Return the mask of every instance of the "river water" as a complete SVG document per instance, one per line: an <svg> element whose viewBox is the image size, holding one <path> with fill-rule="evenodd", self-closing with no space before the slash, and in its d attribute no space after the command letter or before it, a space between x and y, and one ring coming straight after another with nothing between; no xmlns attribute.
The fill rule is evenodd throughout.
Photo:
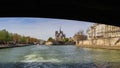
<svg viewBox="0 0 120 68"><path fill-rule="evenodd" d="M9 63L18 62L24 62L28 63L33 62L46 62L61 63L86 63L101 62L120 62L120 51L118 50L114 50L100 49L84 48L79 48L74 45L60 46L61 45L56 46L52 46L38 45L32 45L34 46L18 47L14 48L0 49L0 63L6 63L11 62Z"/></svg>
<svg viewBox="0 0 120 68"><path fill-rule="evenodd" d="M81 62L120 62L120 52L119 50L115 50L99 49L83 48L79 48L73 45L63 46L46 46L42 45L44 46L33 45L33 46L20 47L12 48L4 49L0 49L0 62L63 62L61 63L66 62L76 63Z"/></svg>

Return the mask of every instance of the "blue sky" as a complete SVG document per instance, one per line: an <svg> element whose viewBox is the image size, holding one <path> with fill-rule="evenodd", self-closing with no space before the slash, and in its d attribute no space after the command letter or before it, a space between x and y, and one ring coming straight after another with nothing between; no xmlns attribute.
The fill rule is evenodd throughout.
<svg viewBox="0 0 120 68"><path fill-rule="evenodd" d="M15 33L17 33L21 35L29 36L34 37L40 39L46 40L50 37L53 37L54 38L55 31L60 29L61 26L61 28L66 35L66 37L73 37L74 34L80 30L84 30L84 33L86 33L86 31L90 25L91 26L94 23L92 22L78 21L72 20L60 19L44 18L30 18L18 17L18 18L16 17L14 18L0 18L0 30L5 29L10 32Z"/></svg>

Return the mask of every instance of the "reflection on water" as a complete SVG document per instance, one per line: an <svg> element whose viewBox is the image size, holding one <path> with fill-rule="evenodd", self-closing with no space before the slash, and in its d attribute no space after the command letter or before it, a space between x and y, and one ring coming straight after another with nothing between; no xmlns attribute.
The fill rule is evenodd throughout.
<svg viewBox="0 0 120 68"><path fill-rule="evenodd" d="M35 46L19 47L15 48L1 49L0 52L0 62L52 62L67 63L77 63L81 62L84 63L99 62L120 62L120 52L119 50L115 50L99 49L83 48L78 48L75 46L71 45L69 46Z"/></svg>

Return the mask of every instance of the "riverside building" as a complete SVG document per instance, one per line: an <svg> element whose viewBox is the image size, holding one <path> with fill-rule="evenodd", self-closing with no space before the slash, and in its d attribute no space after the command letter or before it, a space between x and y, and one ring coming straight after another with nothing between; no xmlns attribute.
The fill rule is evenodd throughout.
<svg viewBox="0 0 120 68"><path fill-rule="evenodd" d="M104 38L113 38L120 37L120 27L110 25L100 24L97 23L93 24L89 29L88 27L87 34L87 38L90 39Z"/></svg>

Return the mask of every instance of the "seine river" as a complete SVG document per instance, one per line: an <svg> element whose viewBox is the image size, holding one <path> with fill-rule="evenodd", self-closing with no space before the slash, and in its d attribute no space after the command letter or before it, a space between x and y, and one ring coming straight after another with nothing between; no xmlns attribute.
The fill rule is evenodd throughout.
<svg viewBox="0 0 120 68"><path fill-rule="evenodd" d="M34 46L18 47L14 48L0 49L0 63L6 63L11 62L9 63L18 62L28 62L26 63L35 62L46 62L61 63L85 63L100 62L120 62L120 52L119 50L115 50L99 49L83 48L79 48L73 45L62 46L58 45L60 46L53 46L37 45L32 45Z"/></svg>

